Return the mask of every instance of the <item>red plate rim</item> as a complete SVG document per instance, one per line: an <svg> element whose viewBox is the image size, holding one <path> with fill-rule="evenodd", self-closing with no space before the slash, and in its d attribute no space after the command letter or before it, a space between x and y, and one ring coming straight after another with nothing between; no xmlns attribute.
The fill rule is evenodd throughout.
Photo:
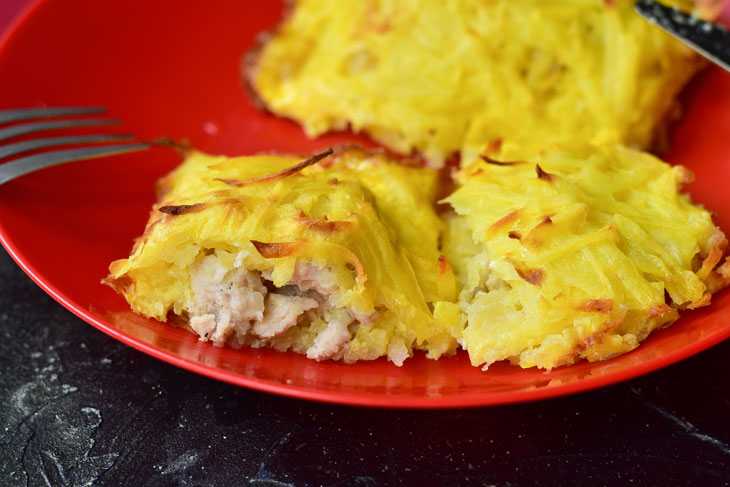
<svg viewBox="0 0 730 487"><path fill-rule="evenodd" d="M532 401L574 394L610 385L648 373L678 362L721 342L730 337L730 327L693 342L683 348L629 368L566 384L528 391L485 394L461 394L455 397L397 397L398 404L390 403L395 398L359 393L340 394L297 387L235 374L189 360L160 350L98 319L81 306L69 299L62 291L47 283L30 262L24 260L21 252L7 241L4 225L0 224L0 242L14 260L30 278L55 300L78 317L115 339L157 359L192 372L235 385L282 396L342 405L407 409L441 409L500 405Z"/></svg>
<svg viewBox="0 0 730 487"><path fill-rule="evenodd" d="M680 361L706 349L730 337L730 326L692 342L681 348L629 368L546 388L500 393L466 393L455 396L436 397L390 396L350 392L343 394L299 387L237 374L189 360L162 350L122 331L99 319L82 306L72 300L61 290L52 285L24 255L21 249L14 245L8 235L4 224L0 220L0 242L12 258L30 278L54 299L78 317L115 339L153 357L186 370L228 383L282 396L343 405L405 409L435 409L500 405L532 401L568 395L610 385L648 373ZM10 25L0 38L0 51L4 50L18 29L44 4L45 0L32 0Z"/></svg>

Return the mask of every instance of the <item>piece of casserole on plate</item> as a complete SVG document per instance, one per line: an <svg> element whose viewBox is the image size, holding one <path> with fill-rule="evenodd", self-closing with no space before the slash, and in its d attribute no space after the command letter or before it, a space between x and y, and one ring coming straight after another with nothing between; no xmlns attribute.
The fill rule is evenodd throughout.
<svg viewBox="0 0 730 487"><path fill-rule="evenodd" d="M340 148L310 157L270 155L230 158L191 151L181 166L162 179L158 185L159 201L155 204L143 235L137 239L130 257L113 262L106 283L122 294L137 313L163 321L173 317L206 340L218 345L272 347L278 350L291 349L316 360L335 359L351 362L384 356L399 365L418 348L434 358L456 350L454 335L433 317L443 306L439 302L456 300L456 280L447 259L437 250L444 225L434 211L438 178L436 171L399 164L382 154L354 148Z"/></svg>

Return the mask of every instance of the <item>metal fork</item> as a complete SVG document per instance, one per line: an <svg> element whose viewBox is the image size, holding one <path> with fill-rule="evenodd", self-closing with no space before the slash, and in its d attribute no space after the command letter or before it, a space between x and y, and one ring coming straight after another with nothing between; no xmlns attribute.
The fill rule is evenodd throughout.
<svg viewBox="0 0 730 487"><path fill-rule="evenodd" d="M59 108L31 108L0 110L0 143L24 135L43 131L85 126L118 125L120 120L100 118L82 118L58 119L62 117L104 114L106 110L100 107L61 107ZM130 143L77 148L49 151L20 158L0 164L0 185L18 177L43 168L63 163L148 149L150 144L137 142ZM26 140L0 145L0 161L28 152L50 147L96 143L103 143L134 140L134 136L126 134L94 134L90 135L61 136ZM56 119L39 121L41 119Z"/></svg>

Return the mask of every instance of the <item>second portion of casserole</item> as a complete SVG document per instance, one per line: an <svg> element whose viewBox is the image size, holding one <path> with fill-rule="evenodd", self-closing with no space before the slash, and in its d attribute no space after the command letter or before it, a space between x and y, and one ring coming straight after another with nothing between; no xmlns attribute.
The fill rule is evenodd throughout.
<svg viewBox="0 0 730 487"><path fill-rule="evenodd" d="M730 282L730 264L723 260L728 243L707 210L691 203L689 196L680 192L682 185L691 179L691 172L680 166L672 167L645 153L613 145L573 147L566 151L548 151L539 156L525 160L485 155L463 169L458 176L459 188L445 200L455 209L445 247L464 286L459 301L468 321L460 340L475 365L488 366L494 362L507 359L523 367L551 368L584 358L595 362L632 350L653 331L676 321L679 311L709 305L712 294Z"/></svg>

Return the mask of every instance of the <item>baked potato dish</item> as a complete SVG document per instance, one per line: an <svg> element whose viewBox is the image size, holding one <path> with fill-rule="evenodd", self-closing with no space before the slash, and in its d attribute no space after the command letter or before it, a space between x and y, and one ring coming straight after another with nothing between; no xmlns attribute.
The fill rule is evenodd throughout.
<svg viewBox="0 0 730 487"><path fill-rule="evenodd" d="M456 351L454 333L441 325L442 303L456 301L457 283L447 259L437 250L444 225L434 211L438 178L436 171L397 164L382 154L353 148L340 148L306 158L278 155L229 158L190 151L181 166L159 181L159 200L153 209L143 235L137 239L131 257L113 262L106 283L122 294L137 313L162 321L173 319L217 345L272 347L278 350L291 349L315 360L334 359L349 362L385 357L399 365L418 348L434 358Z"/></svg>
<svg viewBox="0 0 730 487"><path fill-rule="evenodd" d="M712 294L728 284L730 277L730 263L723 261L728 243L722 231L714 225L710 212L692 203L688 195L681 193L682 184L691 180L692 174L682 166L673 167L648 154L617 145L599 146L584 145L546 152L522 161L502 152L499 158L487 155L464 167L457 176L459 188L446 199L456 212L449 218L449 229L444 248L464 286L459 301L468 321L459 340L474 364L486 367L504 358L519 366L550 369L583 358L596 362L630 351L655 330L672 324L683 310L709 305Z"/></svg>
<svg viewBox="0 0 730 487"><path fill-rule="evenodd" d="M136 242L130 257L112 263L105 282L123 295L135 311L158 320L179 323L216 345L270 347L302 353L315 360L333 359L352 362L384 356L399 366L418 349L432 358L454 353L459 345L467 351L475 367L506 359L523 367L552 368L582 359L603 360L632 350L654 330L672 324L683 310L709 305L712 294L730 283L730 263L723 261L728 243L708 212L679 191L692 174L681 166L672 167L647 154L618 145L574 145L568 149L548 151L529 159L513 159L508 152L482 156L456 174L457 189L443 201L454 210L439 217L433 207L441 188L437 170L402 165L382 154L349 147L305 157L271 155L230 158L191 151L181 166L159 182L159 195L143 235Z"/></svg>
<svg viewBox="0 0 730 487"><path fill-rule="evenodd" d="M332 0L296 0L283 23L246 57L243 64L244 76L261 105L275 114L297 120L310 136L350 128L356 132L366 132L376 140L401 153L421 152L434 167L459 151L463 161L469 162L488 144L498 140L528 156L553 143L573 139L595 143L615 142L648 149L674 112L676 95L704 62L688 48L635 14L632 0L487 0L432 1L428 0L374 0L351 2ZM692 0L666 1L686 10L694 7Z"/></svg>

